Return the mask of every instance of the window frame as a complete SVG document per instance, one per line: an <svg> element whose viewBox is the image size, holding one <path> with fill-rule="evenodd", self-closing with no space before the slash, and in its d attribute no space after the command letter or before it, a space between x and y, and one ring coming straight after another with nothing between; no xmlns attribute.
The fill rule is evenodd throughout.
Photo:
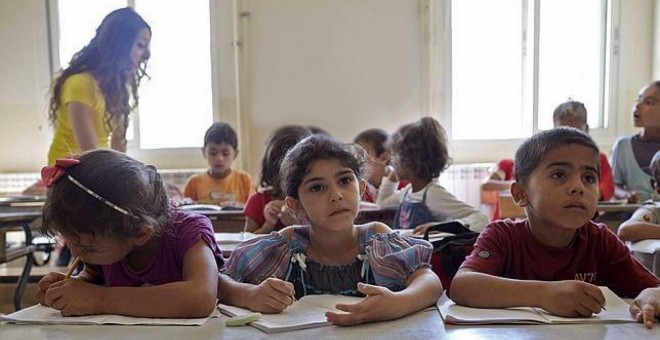
<svg viewBox="0 0 660 340"><path fill-rule="evenodd" d="M461 163L482 162L488 160L494 161L503 158L512 158L518 146L524 139L520 138L506 139L471 140L452 140L452 123L452 44L451 5L453 0L431 0L434 7L429 14L434 22L431 28L436 38L429 41L436 65L430 68L436 80L431 80L431 94L435 97L428 109L429 114L436 116L447 129L447 135L451 145L454 162ZM599 119L605 123L603 127L590 129L589 134L601 145L611 146L615 140L620 125L615 113L619 108L619 58L621 11L621 0L603 0L605 4L605 42L602 56L604 67L600 86L602 95L601 100L602 114ZM521 34L525 35L523 49L532 54L523 60L523 68L529 67L532 71L524 70L523 90L530 93L523 96L523 106L527 112L532 111L533 126L531 133L538 133L539 39L539 28L540 0L524 0L522 8L525 12ZM486 151L483 145L489 145ZM527 104L525 100L532 100Z"/></svg>

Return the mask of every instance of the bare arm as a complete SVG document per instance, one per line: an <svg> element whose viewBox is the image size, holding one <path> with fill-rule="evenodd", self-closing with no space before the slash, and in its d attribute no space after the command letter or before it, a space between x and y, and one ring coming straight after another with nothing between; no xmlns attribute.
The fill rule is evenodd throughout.
<svg viewBox="0 0 660 340"><path fill-rule="evenodd" d="M95 149L99 146L97 145L98 137L94 128L94 114L92 108L84 104L77 102L68 102L67 107L69 112L71 125L75 139L82 152Z"/></svg>
<svg viewBox="0 0 660 340"><path fill-rule="evenodd" d="M500 176L498 172L493 172L486 178L484 180L481 185L481 191L509 191L510 186L513 181L503 180L501 176Z"/></svg>
<svg viewBox="0 0 660 340"><path fill-rule="evenodd" d="M618 230L618 235L622 240L627 241L637 241L647 239L660 239L660 225L655 224L646 222L632 221L628 220L621 224Z"/></svg>
<svg viewBox="0 0 660 340"><path fill-rule="evenodd" d="M112 314L145 317L182 318L207 317L215 308L217 288L217 266L211 250L204 242L200 240L186 252L183 263L183 281L154 286L142 287L100 287L77 280L62 281L52 285L46 293L46 301L54 308L61 310L63 315Z"/></svg>
<svg viewBox="0 0 660 340"><path fill-rule="evenodd" d="M594 285L577 280L555 281L519 280L503 278L464 268L457 273L452 282L451 291L451 298L458 304L471 307L486 308L533 307L542 308L552 314L567 317L590 316L595 313L600 313L605 303L605 299L600 289Z"/></svg>

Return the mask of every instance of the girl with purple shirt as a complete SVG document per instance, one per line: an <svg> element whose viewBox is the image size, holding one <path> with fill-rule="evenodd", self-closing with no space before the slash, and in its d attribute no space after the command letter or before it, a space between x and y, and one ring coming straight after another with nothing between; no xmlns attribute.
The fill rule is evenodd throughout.
<svg viewBox="0 0 660 340"><path fill-rule="evenodd" d="M38 283L37 299L41 304L60 310L63 315L117 314L140 317L185 318L206 317L215 309L218 269L223 264L222 255L215 241L211 222L205 217L171 209L162 179L153 166L148 166L121 153L110 150L94 150L76 158L59 159L54 166L42 168L42 178L48 189L43 215L42 231L51 235L57 234L66 240L73 256L80 258L84 264L84 271L67 281L62 273L51 272Z"/></svg>

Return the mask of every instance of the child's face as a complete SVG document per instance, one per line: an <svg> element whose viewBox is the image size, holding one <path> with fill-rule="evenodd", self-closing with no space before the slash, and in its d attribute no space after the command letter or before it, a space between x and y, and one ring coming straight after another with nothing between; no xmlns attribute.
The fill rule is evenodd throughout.
<svg viewBox="0 0 660 340"><path fill-rule="evenodd" d="M358 144L367 152L366 171L369 176L369 181L373 183L378 181L385 175L388 159L389 156L387 152L383 152L380 156L376 156L376 152L373 146L369 144L365 143Z"/></svg>
<svg viewBox="0 0 660 340"><path fill-rule="evenodd" d="M358 180L353 170L340 164L336 159L315 160L311 165L309 173L305 175L298 189L299 199L297 200L287 196L287 206L293 209L299 215L305 215L315 228L327 228L331 230L344 230L348 224L352 226L357 215L360 199L360 192L365 183Z"/></svg>
<svg viewBox="0 0 660 340"><path fill-rule="evenodd" d="M217 144L209 142L203 150L203 154L209 165L213 174L226 174L231 170L231 166L237 155L237 151L230 145L226 143Z"/></svg>
<svg viewBox="0 0 660 340"><path fill-rule="evenodd" d="M557 127L563 126L568 127L572 127L580 130L586 133L588 130L586 122L582 119L576 117L574 118L563 118L558 120L554 122L554 126Z"/></svg>
<svg viewBox="0 0 660 340"><path fill-rule="evenodd" d="M660 128L660 89L654 86L650 86L642 89L639 94L633 109L634 127L654 128Z"/></svg>
<svg viewBox="0 0 660 340"><path fill-rule="evenodd" d="M537 167L532 172L527 183L514 183L511 190L514 198L518 204L524 206L531 225L536 227L567 229L578 229L594 216L599 195L598 182L598 173L599 155L594 149L581 145L569 145L554 149L544 156Z"/></svg>
<svg viewBox="0 0 660 340"><path fill-rule="evenodd" d="M109 265L120 261L126 257L134 248L134 244L130 239L126 240L120 240L96 235L89 233L80 233L78 239L74 237L68 237L64 236L67 245L70 249L73 257L80 257L83 262L88 264L105 265Z"/></svg>

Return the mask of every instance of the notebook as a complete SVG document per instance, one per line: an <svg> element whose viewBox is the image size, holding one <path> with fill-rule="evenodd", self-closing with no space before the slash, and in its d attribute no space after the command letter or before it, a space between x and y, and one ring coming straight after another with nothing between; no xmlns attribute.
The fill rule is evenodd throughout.
<svg viewBox="0 0 660 340"><path fill-rule="evenodd" d="M257 321L250 323L250 325L266 333L272 333L326 326L331 325L326 319L325 312L330 311L341 312L333 307L339 303L345 303L352 304L360 302L364 298L336 295L306 295L281 313L277 314L262 314L261 318ZM231 316L244 315L252 312L249 310L237 307L219 304L219 308L222 313Z"/></svg>
<svg viewBox="0 0 660 340"><path fill-rule="evenodd" d="M570 318L552 315L539 308L529 308L525 307L500 309L473 308L456 305L445 293L437 303L438 309L444 322L448 324L464 325L487 324L567 324L633 322L628 310L629 305L615 294L608 287L600 287L606 299L606 310L590 317Z"/></svg>
<svg viewBox="0 0 660 340"><path fill-rule="evenodd" d="M213 313L207 317L203 318L184 319L168 318L147 318L105 314L97 315L66 317L62 316L60 311L38 304L7 315L0 314L0 321L21 324L57 324L80 325L99 325L106 324L129 325L153 325L164 326L168 325L187 326L199 326L203 324L211 318L216 318L220 316L219 310L215 309Z"/></svg>

